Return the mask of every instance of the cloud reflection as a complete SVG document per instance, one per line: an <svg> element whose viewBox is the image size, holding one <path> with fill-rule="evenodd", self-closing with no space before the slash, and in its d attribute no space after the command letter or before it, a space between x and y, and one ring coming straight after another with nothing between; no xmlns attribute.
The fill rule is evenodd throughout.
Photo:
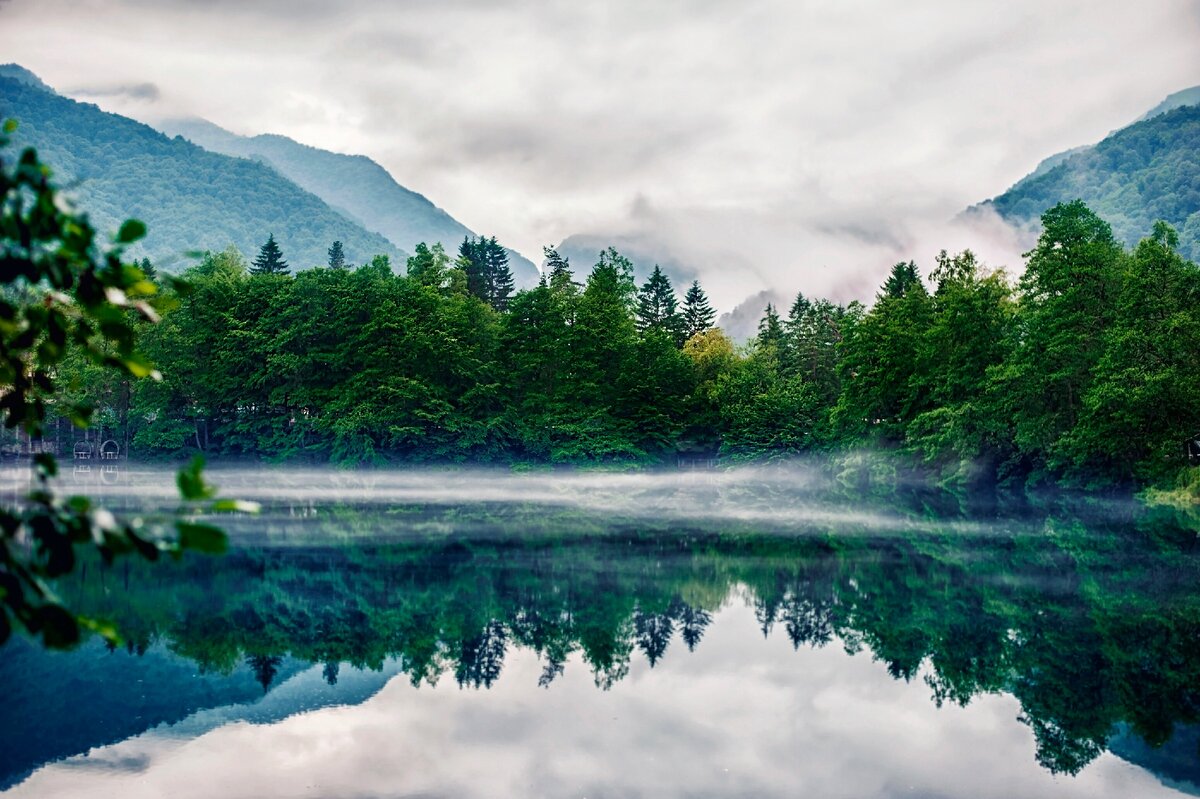
<svg viewBox="0 0 1200 799"><path fill-rule="evenodd" d="M966 707L935 708L922 681L897 682L867 654L850 655L837 646L793 652L784 635L759 638L750 609L737 602L718 614L711 634L692 657L666 660L652 671L643 659L632 663L629 678L606 692L596 691L582 663L570 662L564 676L545 692L535 685L541 665L527 649L513 652L503 676L490 691L461 690L452 680L416 689L400 677L358 706L323 708L262 725L236 721L183 739L169 729L156 730L88 755L109 762L147 763L138 774L112 770L82 771L70 762L44 767L10 793L16 797L297 797L740 796L903 797L1152 797L1175 795L1145 772L1105 753L1075 778L1053 777L1035 764L1033 735L1016 721L1018 706L1009 696L984 695Z"/></svg>

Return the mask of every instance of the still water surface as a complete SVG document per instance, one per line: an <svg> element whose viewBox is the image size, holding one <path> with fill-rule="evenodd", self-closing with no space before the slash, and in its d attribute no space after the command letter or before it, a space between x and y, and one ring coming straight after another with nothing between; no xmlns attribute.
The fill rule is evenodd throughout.
<svg viewBox="0 0 1200 799"><path fill-rule="evenodd" d="M1136 797L1200 795L1200 559L1193 518L1124 501L950 495L918 486L839 482L817 468L653 475L211 469L224 494L265 502L261 517L225 517L232 550L221 558L189 557L177 564L91 563L57 588L75 609L117 622L127 642L114 650L94 638L70 653L48 653L23 640L0 648L0 785L6 795L36 797L505 797L509 796ZM171 474L124 467L116 471L67 473L62 488L104 495L107 505L137 514L173 503ZM22 491L23 473L4 471L0 491Z"/></svg>

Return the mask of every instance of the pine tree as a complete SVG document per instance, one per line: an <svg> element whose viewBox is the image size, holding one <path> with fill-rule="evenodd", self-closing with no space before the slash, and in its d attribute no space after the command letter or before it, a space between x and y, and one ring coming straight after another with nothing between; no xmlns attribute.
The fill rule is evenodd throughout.
<svg viewBox="0 0 1200 799"><path fill-rule="evenodd" d="M638 293L637 324L639 332L645 333L652 329L658 329L668 334L678 345L682 345L684 338L683 320L677 309L677 300L669 279L657 264L651 275Z"/></svg>
<svg viewBox="0 0 1200 799"><path fill-rule="evenodd" d="M489 278L489 292L488 301L496 311L505 311L514 289L514 281L508 262L508 254L494 236L488 240L486 250L487 273Z"/></svg>
<svg viewBox="0 0 1200 799"><path fill-rule="evenodd" d="M334 269L342 269L346 267L343 245L340 241L334 241L328 251L328 267Z"/></svg>
<svg viewBox="0 0 1200 799"><path fill-rule="evenodd" d="M780 318L772 304L768 304L765 310L764 317L760 320L758 334L756 338L757 348L762 352L770 354L778 354L784 342L784 332Z"/></svg>
<svg viewBox="0 0 1200 799"><path fill-rule="evenodd" d="M148 257L143 257L137 265L147 280L154 281L157 277L157 271Z"/></svg>
<svg viewBox="0 0 1200 799"><path fill-rule="evenodd" d="M477 238L465 237L459 249L459 264L466 274L468 292L491 305L496 311L504 311L513 292L514 285L507 253L494 236L489 239L482 237Z"/></svg>
<svg viewBox="0 0 1200 799"><path fill-rule="evenodd" d="M250 269L251 274L285 274L289 268L287 262L283 260L282 252L271 233L268 240L262 247L259 254L255 259Z"/></svg>
<svg viewBox="0 0 1200 799"><path fill-rule="evenodd" d="M688 338L712 328L715 317L715 313L709 304L708 300L698 281L694 281L686 294L683 308L684 334Z"/></svg>
<svg viewBox="0 0 1200 799"><path fill-rule="evenodd" d="M880 297L901 298L912 288L922 283L915 262L905 262L897 263L892 269L880 292Z"/></svg>
<svg viewBox="0 0 1200 799"><path fill-rule="evenodd" d="M569 259L561 255L555 248L543 247L543 251L545 259L545 273L548 286L555 291L561 291L569 286L578 287L579 284L574 283L573 274L570 268Z"/></svg>

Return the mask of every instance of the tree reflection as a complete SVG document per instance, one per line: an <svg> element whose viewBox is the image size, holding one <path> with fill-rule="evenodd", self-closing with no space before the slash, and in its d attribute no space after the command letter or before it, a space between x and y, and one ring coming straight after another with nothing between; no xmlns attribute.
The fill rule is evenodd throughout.
<svg viewBox="0 0 1200 799"><path fill-rule="evenodd" d="M246 657L246 662L252 671L256 680L262 687L264 695L268 691L282 664L282 657L278 656L261 654L251 654Z"/></svg>
<svg viewBox="0 0 1200 799"><path fill-rule="evenodd" d="M501 675L507 650L514 645L535 651L544 665L537 684L547 688L564 674L575 652L600 688L609 689L628 674L635 656L654 668L665 661L676 636L692 652L724 602L747 601L765 635L783 633L794 648L835 645L868 652L896 679L925 681L933 702L965 705L981 693L1007 692L1017 699L1036 740L1038 761L1054 772L1075 773L1102 752L1119 724L1155 747L1170 739L1176 725L1200 722L1200 593L1196 537L1171 517L1147 511L1091 519L1087 508L1028 507L1027 518L973 537L930 513L946 513L945 501L914 494L915 532L880 535L869 529L813 530L804 535L766 535L744 527L688 531L642 524L609 531L590 517L555 517L551 533L543 511L489 520L489 535L409 536L403 542L247 548L218 561L196 559L151 570L134 564L128 593L108 591L102 565L83 571L59 587L73 608L117 622L135 653L160 640L206 669L230 671L244 661L266 693L278 675L283 655L321 665L326 683L337 684L341 662L375 670L394 657L414 684L431 684L448 672L463 688L489 689ZM346 528L381 529L388 521L347 507L328 523L331 540ZM466 528L461 510L425 511L428 519Z"/></svg>

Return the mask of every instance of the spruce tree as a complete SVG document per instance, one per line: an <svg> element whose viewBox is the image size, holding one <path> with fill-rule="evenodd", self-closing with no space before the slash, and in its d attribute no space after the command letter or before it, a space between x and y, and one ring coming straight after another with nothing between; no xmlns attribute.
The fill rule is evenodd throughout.
<svg viewBox="0 0 1200 799"><path fill-rule="evenodd" d="M282 252L271 233L266 243L261 247L259 255L255 259L249 271L253 274L285 274L289 268L287 262L283 260Z"/></svg>
<svg viewBox="0 0 1200 799"><path fill-rule="evenodd" d="M561 255L555 248L543 247L543 251L545 259L545 274L548 286L556 291L560 291L570 285L579 285L574 283L573 274L570 268L569 259Z"/></svg>
<svg viewBox="0 0 1200 799"><path fill-rule="evenodd" d="M694 281L685 296L682 314L684 323L684 334L688 338L712 328L715 317L715 313L698 281Z"/></svg>
<svg viewBox="0 0 1200 799"><path fill-rule="evenodd" d="M921 279L915 263L911 261L907 263L901 262L896 264L892 269L880 292L879 297L899 298L905 296L909 290L921 284Z"/></svg>
<svg viewBox="0 0 1200 799"><path fill-rule="evenodd" d="M342 269L346 267L343 246L340 241L334 241L328 251L328 267L334 269Z"/></svg>
<svg viewBox="0 0 1200 799"><path fill-rule="evenodd" d="M467 275L467 287L470 293L492 306L496 311L504 311L513 292L514 284L508 261L507 253L494 236L489 239L481 236L477 238L465 237L459 249L459 265Z"/></svg>
<svg viewBox="0 0 1200 799"><path fill-rule="evenodd" d="M505 311L514 289L514 281L508 262L507 252L498 242L494 236L487 241L485 256L487 265L488 287L489 292L487 300L496 311Z"/></svg>
<svg viewBox="0 0 1200 799"><path fill-rule="evenodd" d="M683 320L677 311L677 300L669 278L664 274L659 266L655 265L653 272L638 292L637 319L638 331L644 333L652 329L657 329L666 333L681 346L684 336Z"/></svg>
<svg viewBox="0 0 1200 799"><path fill-rule="evenodd" d="M768 304L765 310L764 317L760 320L758 334L756 338L757 348L764 353L778 354L784 342L784 332L780 318L772 304Z"/></svg>

